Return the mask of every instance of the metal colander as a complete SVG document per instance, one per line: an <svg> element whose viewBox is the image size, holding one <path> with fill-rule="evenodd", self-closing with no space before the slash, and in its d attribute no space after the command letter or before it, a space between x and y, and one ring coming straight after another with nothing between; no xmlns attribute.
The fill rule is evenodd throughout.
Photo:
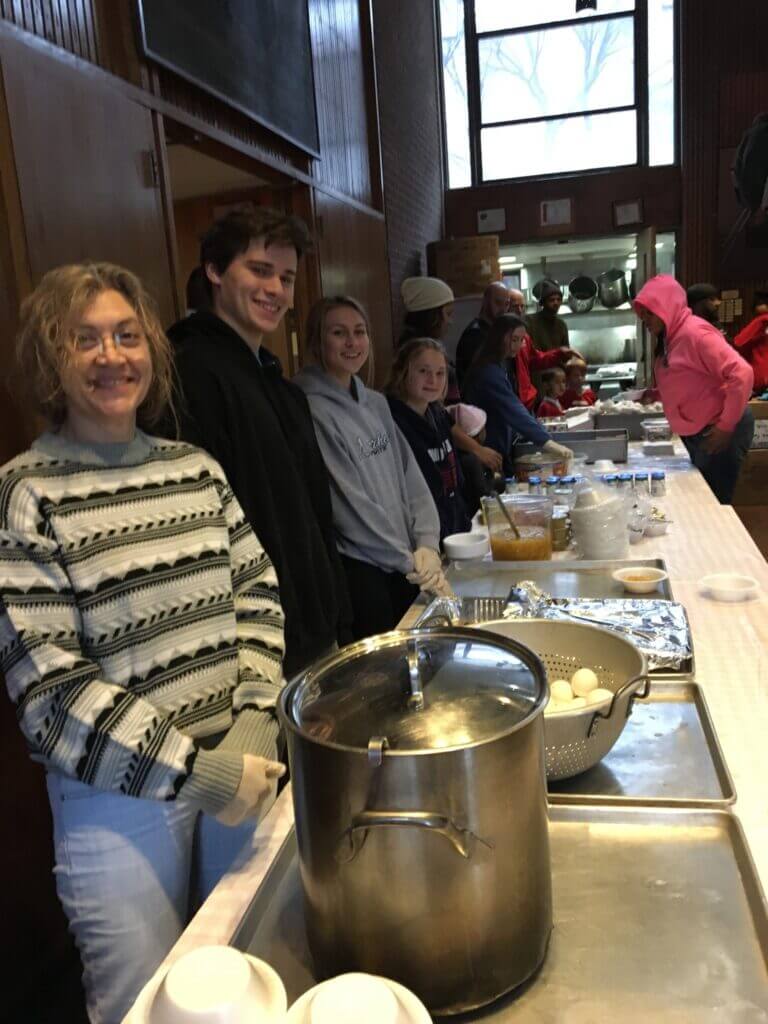
<svg viewBox="0 0 768 1024"><path fill-rule="evenodd" d="M481 629L518 640L538 655L547 670L548 683L560 678L569 680L575 671L582 667L591 668L599 678L601 687L611 690L615 695L609 707L598 710L586 708L544 717L546 776L553 782L585 772L608 754L620 735L631 712L633 699L647 696L650 684L645 657L629 641L601 627L563 621L527 619L515 620L497 619L476 623Z"/></svg>

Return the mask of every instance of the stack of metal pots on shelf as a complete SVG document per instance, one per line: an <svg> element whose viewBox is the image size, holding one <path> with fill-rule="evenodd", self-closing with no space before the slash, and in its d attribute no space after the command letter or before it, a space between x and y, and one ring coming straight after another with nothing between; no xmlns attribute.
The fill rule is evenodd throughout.
<svg viewBox="0 0 768 1024"><path fill-rule="evenodd" d="M540 659L522 643L479 630L454 627L393 632L356 643L321 661L292 681L281 694L279 713L287 735L307 932L317 978L358 970L392 978L411 988L435 1014L457 1013L485 1005L529 978L544 960L552 926L551 878L544 765L543 710L547 696L546 674Z"/></svg>

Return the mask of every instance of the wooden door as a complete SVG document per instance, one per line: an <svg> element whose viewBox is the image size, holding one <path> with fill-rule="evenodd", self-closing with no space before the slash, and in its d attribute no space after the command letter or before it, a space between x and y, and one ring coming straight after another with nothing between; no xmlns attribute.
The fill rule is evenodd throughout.
<svg viewBox="0 0 768 1024"><path fill-rule="evenodd" d="M164 323L176 318L176 305L156 153L156 130L151 111L125 96L120 88L82 62L60 60L8 33L0 33L0 57L10 132L25 232L28 262L34 284L48 270L61 264L89 260L105 260L126 266L140 276L156 300Z"/></svg>
<svg viewBox="0 0 768 1024"><path fill-rule="evenodd" d="M637 264L635 278L637 293L646 282L656 274L656 226L648 226L638 233L636 246L637 254ZM636 354L638 363L637 378L638 385L647 386L651 384L653 364L653 350L654 340L640 320L638 321Z"/></svg>

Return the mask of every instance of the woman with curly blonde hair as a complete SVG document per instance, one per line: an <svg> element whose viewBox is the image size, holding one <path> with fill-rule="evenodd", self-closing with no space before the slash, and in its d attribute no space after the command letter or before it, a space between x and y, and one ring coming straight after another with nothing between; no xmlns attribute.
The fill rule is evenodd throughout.
<svg viewBox="0 0 768 1024"><path fill-rule="evenodd" d="M108 263L70 265L49 272L22 305L17 349L19 364L37 410L51 427L30 448L0 469L0 666L32 756L45 766L53 818L57 890L83 961L88 1014L102 1024L120 1021L182 931L192 907L191 892L205 896L232 862L273 797L277 776L275 699L282 684L283 620L274 568L247 523L218 464L199 448L145 434L138 424L151 427L169 400L171 372L169 347L144 288L132 273Z"/></svg>

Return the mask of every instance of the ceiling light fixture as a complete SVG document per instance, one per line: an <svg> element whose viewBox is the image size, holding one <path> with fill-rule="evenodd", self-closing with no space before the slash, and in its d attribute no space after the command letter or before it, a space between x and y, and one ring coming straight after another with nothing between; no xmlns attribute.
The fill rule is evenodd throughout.
<svg viewBox="0 0 768 1024"><path fill-rule="evenodd" d="M591 9L597 11L597 0L576 0L576 12L577 14L584 10L588 10Z"/></svg>

